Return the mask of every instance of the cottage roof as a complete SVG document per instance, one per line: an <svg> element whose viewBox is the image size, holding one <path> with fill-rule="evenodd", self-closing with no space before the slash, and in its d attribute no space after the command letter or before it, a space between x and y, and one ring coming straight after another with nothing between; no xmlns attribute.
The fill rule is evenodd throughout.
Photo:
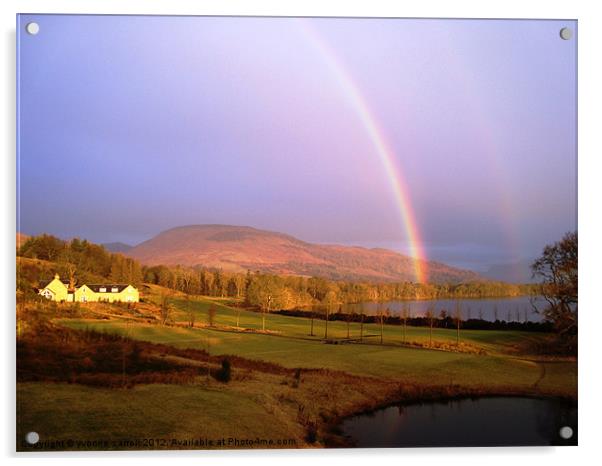
<svg viewBox="0 0 602 466"><path fill-rule="evenodd" d="M62 283L67 287L69 287L70 283L70 281L68 280L58 280ZM42 289L47 287L54 279L45 283L41 288Z"/></svg>
<svg viewBox="0 0 602 466"><path fill-rule="evenodd" d="M112 289L116 288L118 293L122 291L130 285L126 284L86 284L86 286L96 293L111 293ZM105 290L101 292L101 288Z"/></svg>
<svg viewBox="0 0 602 466"><path fill-rule="evenodd" d="M83 284L74 288L80 288L85 285L86 286L96 293L110 293L114 292L113 289L117 289L116 293L117 292L121 292L130 285L128 284ZM63 284L69 289L70 285L70 280L62 280L55 274L55 279L59 280ZM49 280L41 289L46 288L53 280ZM106 289L102 292L101 289ZM69 291L72 292L72 290Z"/></svg>

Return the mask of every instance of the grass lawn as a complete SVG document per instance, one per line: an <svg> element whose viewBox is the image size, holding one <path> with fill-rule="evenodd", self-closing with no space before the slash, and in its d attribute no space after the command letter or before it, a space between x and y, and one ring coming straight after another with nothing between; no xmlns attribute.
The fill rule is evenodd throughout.
<svg viewBox="0 0 602 466"><path fill-rule="evenodd" d="M576 398L577 364L571 361L541 362L520 355L517 347L527 339L546 338L540 334L511 331L461 331L461 342L487 353L443 351L403 345L402 326L384 325L384 345L380 345L380 325L364 325L364 335L379 335L365 338L362 343L327 344L323 341L325 321L314 320L314 336L309 336L310 319L272 314L267 316L267 334L244 329L261 329L261 314L229 307L229 301L209 298L180 299L172 297L174 325L161 325L150 316L143 319L127 315L116 315L113 308L93 314L77 314L79 318L54 318L54 323L74 329L89 329L123 335L133 339L183 348L204 349L215 355L233 355L271 362L290 368L327 369L301 372L298 380L289 374L263 372L233 363L233 379L226 385L201 375L184 385L146 384L128 388L94 388L82 385L46 382L19 382L17 388L18 440L31 430L41 433L42 440L109 441L101 445L61 445L64 449L228 448L217 443L221 438L294 440L294 445L271 445L277 447L309 446L306 442L313 425L317 430L317 446L329 444L334 435L331 429L343 416L402 400L423 401L440 397L492 395L562 396ZM429 328L407 327L407 342L429 343ZM348 333L346 322L329 322L329 338L344 339ZM456 329L434 329L433 340L455 344ZM215 309L215 327L207 327L209 306ZM195 315L196 328L183 327L191 310ZM213 440L213 445L186 444L193 439ZM351 338L358 337L360 324L352 323ZM243 447L271 447L265 444L250 444ZM157 358L165 357L163 348L158 348ZM144 443L144 439L155 439L155 444ZM23 449L20 439L16 447ZM133 311L119 308L127 314ZM154 307L147 304L150 313Z"/></svg>
<svg viewBox="0 0 602 466"><path fill-rule="evenodd" d="M220 326L236 326L238 320L241 328L258 330L262 328L262 313L238 309L227 305L228 301L211 298L197 297L189 300L178 298L170 299L174 307L173 319L179 322L187 322L188 310L194 312L196 322L202 324L208 323L208 311L211 306L215 309L215 325ZM531 332L496 330L460 330L460 338L462 342L478 346L489 352L506 352L514 345L543 338L541 334ZM266 329L290 337L319 340L323 338L325 333L325 320L314 319L314 336L310 336L310 319L269 313L266 317ZM383 340L389 344L400 344L404 343L403 326L393 325L384 325ZM406 326L406 342L428 343L430 336L429 328ZM339 321L329 321L328 326L328 338L342 339L347 337L347 323ZM433 328L433 340L455 344L457 335L456 329ZM365 324L363 332L367 340L380 342L380 324ZM350 323L350 338L360 338L360 323Z"/></svg>
<svg viewBox="0 0 602 466"><path fill-rule="evenodd" d="M75 442L97 441L108 441L104 449L187 448L171 441L189 441L193 439L207 439L215 443L204 448L224 448L217 443L223 438L252 439L257 438L278 441L293 439L296 443L286 447L291 448L304 444L302 428L279 413L269 412L258 398L243 392L226 389L220 386L211 387L196 385L143 385L128 389L113 389L93 388L80 385L41 383L19 383L17 389L18 439L23 439L28 431L37 431L42 441L66 441L71 439ZM83 444L65 444L66 449L86 449ZM151 438L155 444L136 444L131 442L143 442ZM27 450L18 440L17 449ZM270 446L253 444L244 448ZM103 449L97 446L87 449ZM121 441L129 442L122 446Z"/></svg>
<svg viewBox="0 0 602 466"><path fill-rule="evenodd" d="M63 325L76 329L90 328L100 331L115 332L135 339L187 348L204 349L215 355L237 355L252 359L259 359L280 364L286 367L325 368L344 371L352 374L395 379L425 385L457 384L468 387L480 387L525 390L536 385L541 392L571 395L576 392L576 364L572 362L562 362L546 364L551 369L543 371L541 364L500 354L488 355L478 355L396 346L383 346L375 344L326 344L318 340L309 340L292 337L240 332L229 332L205 328L193 328L173 327L113 320L106 321L69 319L59 321ZM292 317L270 316L279 318L305 320ZM414 329L418 332L425 329Z"/></svg>

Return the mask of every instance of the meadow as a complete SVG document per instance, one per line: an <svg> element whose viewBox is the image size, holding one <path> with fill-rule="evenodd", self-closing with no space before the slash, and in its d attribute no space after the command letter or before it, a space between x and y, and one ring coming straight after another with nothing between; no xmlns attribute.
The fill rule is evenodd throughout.
<svg viewBox="0 0 602 466"><path fill-rule="evenodd" d="M530 332L483 330L460 330L460 347L456 347L457 329L434 328L432 333L433 345L430 349L430 328L390 325L383 325L383 344L380 343L380 324L363 324L363 341L359 341L361 323L350 323L350 343L346 343L347 322L333 321L328 323L328 344L324 338L326 321L314 318L312 337L310 319L272 314L266 315L266 331L262 332L262 314L228 305L229 300L201 297L186 299L176 296L169 300L172 304L172 325L160 325L128 319L59 319L59 323L74 329L89 329L120 334L134 339L170 345L181 348L193 348L205 350L214 355L235 355L250 359L267 361L291 368L322 368L341 371L361 376L385 377L423 384L457 384L469 387L485 386L502 390L509 388L527 390L535 387L544 392L570 396L576 389L576 364L569 360L554 360L530 354L522 349L547 337L543 334ZM192 312L194 316L194 328L187 326ZM162 290L156 286L151 297L156 297ZM209 317L209 308L215 309L214 317Z"/></svg>
<svg viewBox="0 0 602 466"><path fill-rule="evenodd" d="M119 440L150 437L176 442L170 446L156 444L152 448L202 448L198 445L178 444L178 439L199 438L221 439L226 437L287 440L287 444L247 444L241 448L318 446L344 444L344 440L337 435L336 426L345 416L393 403L478 395L520 395L576 399L577 367L575 360L542 356L528 350L547 338L546 334L531 332L482 330L461 330L458 346L456 329L434 328L431 335L430 328L393 325L382 325L373 324L350 323L347 341L347 322L335 321L328 322L328 339L324 339L326 321L314 318L312 336L310 319L273 314L265 315L266 330L262 331L262 313L236 307L240 304L231 300L171 293L169 300L169 320L162 326L159 304L166 290L151 286L143 302L135 310L108 304L83 305L76 313L63 304L54 309L51 321L58 328L122 336L131 341L159 345L141 349L156 358L179 360L194 367L206 363L186 354L170 355L164 348L199 351L211 355L214 367L222 358L232 358L232 380L226 384L201 375L190 381L165 385L161 383L138 384L125 388L85 386L77 383L30 381L18 384L19 428L25 431L33 425L54 439L75 438L81 440L107 439L111 443L103 448L146 448L150 446L120 445ZM252 361L272 363L278 370L255 368ZM225 448L229 445L213 445L208 448Z"/></svg>

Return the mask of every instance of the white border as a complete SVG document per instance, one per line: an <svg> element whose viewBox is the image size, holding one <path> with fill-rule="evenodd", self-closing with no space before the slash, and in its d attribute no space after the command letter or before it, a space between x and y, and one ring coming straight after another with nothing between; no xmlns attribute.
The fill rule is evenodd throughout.
<svg viewBox="0 0 602 466"><path fill-rule="evenodd" d="M602 150L600 140L602 116L600 46L602 42L602 26L593 1L542 1L508 0L504 1L444 0L401 2L373 0L252 0L217 1L189 0L46 0L2 0L0 4L3 47L0 69L3 110L0 114L0 125L4 147L1 169L1 191L2 247L0 251L0 294L2 298L3 336L1 346L4 355L1 411L4 415L0 427L3 456L8 456L9 463L15 461L14 446L14 292L15 202L15 13L92 13L143 14L364 16L423 17L534 18L579 19L579 201L581 330L580 334L579 379L579 448L532 448L385 450L346 450L278 452L175 452L43 454L48 463L61 464L85 461L94 464L104 464L107 459L127 459L128 463L143 463L158 464L167 461L244 463L251 465L318 463L327 464L342 461L348 464L363 464L374 456L381 466L406 460L415 463L431 462L468 465L502 465L507 466L508 462L545 462L547 466L594 462L601 455L596 455L602 415L598 397L602 393L598 342L602 311L596 307L596 281L601 280L596 268L602 265L599 243L602 239L600 216ZM27 463L42 455L21 455Z"/></svg>

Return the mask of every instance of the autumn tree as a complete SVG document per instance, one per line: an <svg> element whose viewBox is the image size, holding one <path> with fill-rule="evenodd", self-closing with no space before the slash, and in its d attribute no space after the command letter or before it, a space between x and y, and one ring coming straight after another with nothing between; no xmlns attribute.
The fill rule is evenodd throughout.
<svg viewBox="0 0 602 466"><path fill-rule="evenodd" d="M252 279L247 291L247 302L251 305L258 306L262 316L262 330L265 331L265 327L266 313L269 313L272 309L273 301L278 290L275 282L275 278L267 275L262 275L256 274Z"/></svg>
<svg viewBox="0 0 602 466"><path fill-rule="evenodd" d="M325 333L324 338L327 339L328 337L328 328L329 316L331 311L333 307L337 302L337 298L336 293L334 289L329 289L326 293L322 301L325 308Z"/></svg>
<svg viewBox="0 0 602 466"><path fill-rule="evenodd" d="M81 262L79 254L78 254L67 245L64 248L59 254L57 258L57 264L62 274L68 278L69 282L68 288L70 292L74 292L77 281L77 274L84 268L80 266Z"/></svg>
<svg viewBox="0 0 602 466"><path fill-rule="evenodd" d="M51 235L44 234L36 237L30 237L21 247L19 251L19 255L49 261L55 261L64 248L64 241Z"/></svg>
<svg viewBox="0 0 602 466"><path fill-rule="evenodd" d="M172 310L172 306L170 302L169 303L169 298L167 294L162 294L160 302L160 313L161 321L162 325L166 325L171 318Z"/></svg>
<svg viewBox="0 0 602 466"><path fill-rule="evenodd" d="M195 323L196 317L195 311L191 305L190 300L190 296L186 293L184 300L184 308L186 312L188 320L188 327L193 328Z"/></svg>
<svg viewBox="0 0 602 466"><path fill-rule="evenodd" d="M562 344L567 351L574 354L577 350L578 316L578 237L577 232L568 233L559 241L545 247L541 256L531 266L533 278L540 280L540 293L546 302L542 309L533 302L536 311L542 313L545 319L552 322Z"/></svg>
<svg viewBox="0 0 602 466"><path fill-rule="evenodd" d="M345 311L345 315L347 334L347 339L350 339L350 327L351 315L351 311L352 310L348 309ZM343 309L342 306L339 306L339 313L343 313Z"/></svg>
<svg viewBox="0 0 602 466"><path fill-rule="evenodd" d="M407 323L407 320L410 315L411 311L410 306L409 304L405 303L403 307L403 312L402 316L403 320L403 343L406 343Z"/></svg>
<svg viewBox="0 0 602 466"><path fill-rule="evenodd" d="M454 314L454 318L455 320L457 333L456 334L456 345L459 346L460 336L460 326L462 318L462 311L461 306L459 301L456 301L456 304Z"/></svg>
<svg viewBox="0 0 602 466"><path fill-rule="evenodd" d="M363 341L364 327L364 321L365 313L364 304L362 303L360 303L360 342Z"/></svg>
<svg viewBox="0 0 602 466"><path fill-rule="evenodd" d="M207 312L207 323L209 327L214 327L215 323L215 320L216 310L213 304L212 304L208 307Z"/></svg>
<svg viewBox="0 0 602 466"><path fill-rule="evenodd" d="M426 316L429 323L429 330L430 328L429 335L429 346L433 347L432 346L433 342L432 335L433 337L433 331L434 311L431 304L427 309Z"/></svg>

